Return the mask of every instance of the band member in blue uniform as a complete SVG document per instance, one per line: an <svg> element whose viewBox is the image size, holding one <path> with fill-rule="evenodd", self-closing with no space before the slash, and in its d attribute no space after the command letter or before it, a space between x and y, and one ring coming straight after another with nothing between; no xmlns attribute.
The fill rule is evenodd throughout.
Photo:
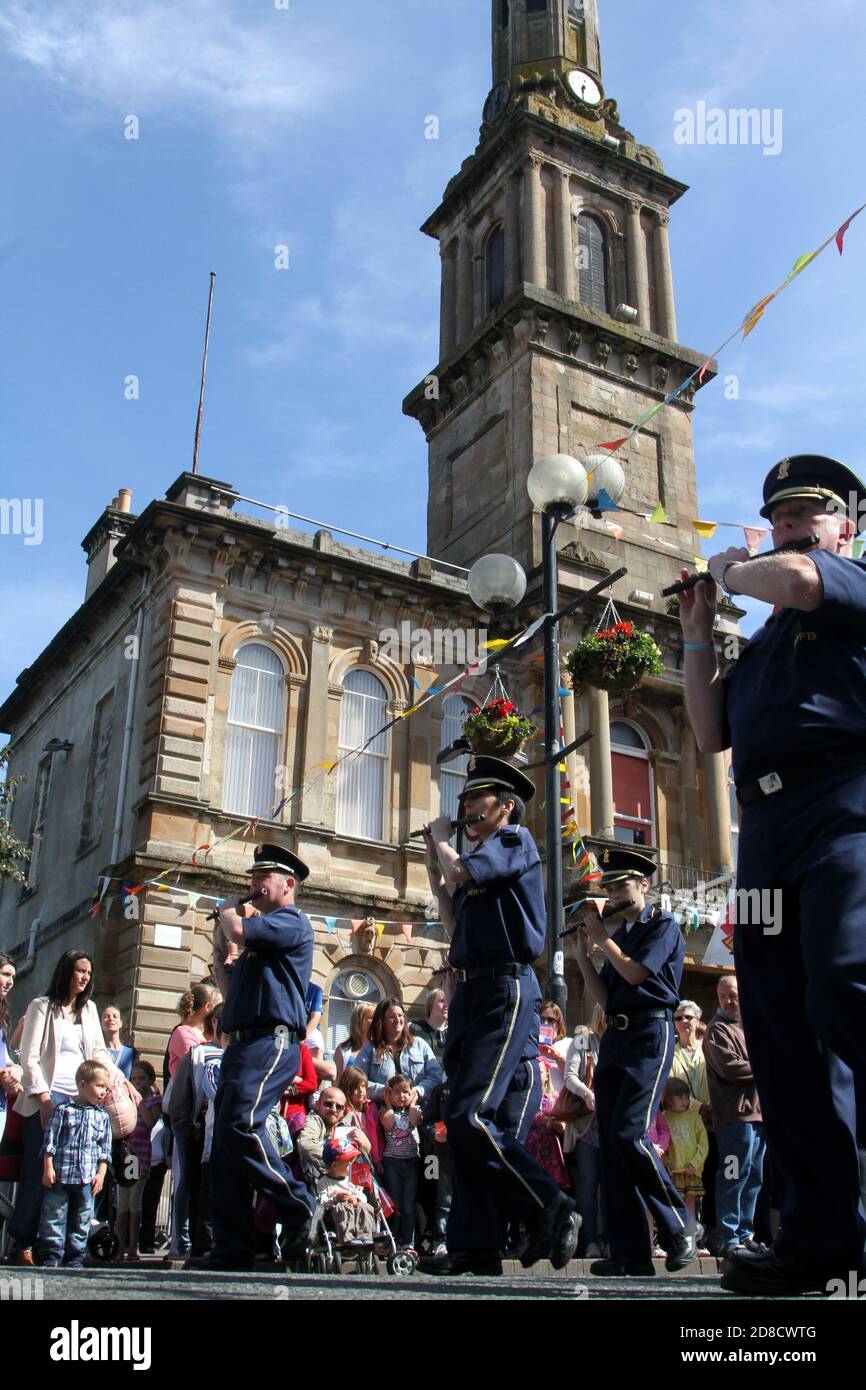
<svg viewBox="0 0 866 1390"><path fill-rule="evenodd" d="M244 948L231 973L221 1026L229 1038L220 1069L210 1167L210 1198L214 1243L211 1253L192 1263L200 1267L227 1270L252 1269L254 1262L253 1190L269 1199L279 1215L287 1258L303 1245L310 1225L312 1202L306 1188L287 1168L265 1129L269 1112L300 1071L300 1045L307 1027L306 993L312 969L313 929L308 919L294 904L295 888L309 873L307 866L291 852L273 844L263 844L255 850L251 890L258 915L242 917L237 898L222 905L216 933Z"/></svg>
<svg viewBox="0 0 866 1390"><path fill-rule="evenodd" d="M450 958L456 980L443 1063L450 1091L446 1119L455 1190L446 1234L449 1262L440 1272L500 1274L503 1222L526 1223L530 1236L520 1258L526 1268L545 1256L560 1269L575 1252L579 1222L576 1207L519 1143L515 1132L534 1086L531 1039L537 1040L540 991L532 966L544 947L546 920L541 868L537 847L522 822L526 801L535 793L532 781L517 768L499 759L479 757L470 763L461 801L463 816L485 816L467 835L473 847L461 856L450 846L451 820L444 815L425 828L428 869L444 923L453 930Z"/></svg>
<svg viewBox="0 0 866 1390"><path fill-rule="evenodd" d="M582 908L583 922L576 935L578 963L590 994L604 1010L607 1026L601 1041L594 1083L601 1161L603 1205L610 1257L591 1264L590 1273L616 1277L654 1274L647 1210L654 1221L670 1272L685 1267L697 1254L696 1226L646 1134L658 1111L676 1043L672 1018L679 999L685 948L684 938L673 916L645 903L650 880L657 867L650 857L634 848L606 848L598 859L602 872L601 888L615 914L604 920L595 906ZM598 972L588 954L593 944L602 950L606 959Z"/></svg>
<svg viewBox="0 0 866 1390"><path fill-rule="evenodd" d="M730 747L741 815L734 942L742 1018L782 1204L782 1232L771 1251L738 1251L728 1262L722 1285L739 1293L786 1294L825 1289L829 1278L864 1272L864 1214L860 1201L856 1091L866 1089L866 564L851 558L852 543L866 506L866 485L844 465L824 456L800 455L783 459L764 480L762 515L770 521L775 549L814 533L820 539L811 551L751 558L746 550L731 549L709 560L710 574L735 600L743 594L776 606L721 680L713 637L715 587L702 584L681 596L686 702L698 745L706 753ZM808 1097L809 1127L821 1142L803 1141L803 1098ZM863 1141L866 1116L859 1115L859 1137Z"/></svg>

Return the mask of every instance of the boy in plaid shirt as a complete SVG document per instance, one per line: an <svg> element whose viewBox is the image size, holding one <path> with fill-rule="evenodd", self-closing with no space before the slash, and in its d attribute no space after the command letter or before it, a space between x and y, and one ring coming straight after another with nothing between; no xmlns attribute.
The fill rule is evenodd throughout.
<svg viewBox="0 0 866 1390"><path fill-rule="evenodd" d="M110 1076L106 1067L95 1061L84 1061L76 1071L77 1096L61 1103L54 1109L43 1142L43 1184L45 1188L40 1221L39 1240L43 1267L55 1267L61 1263L74 1268L82 1267L96 1195L101 1191L111 1154L111 1130L109 1118L102 1106L110 1088Z"/></svg>

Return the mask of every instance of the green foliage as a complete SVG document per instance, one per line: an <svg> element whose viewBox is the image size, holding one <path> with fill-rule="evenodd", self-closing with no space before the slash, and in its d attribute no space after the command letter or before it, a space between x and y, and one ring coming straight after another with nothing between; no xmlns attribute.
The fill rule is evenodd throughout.
<svg viewBox="0 0 866 1390"><path fill-rule="evenodd" d="M30 857L30 849L14 835L8 816L18 786L24 778L9 779L5 777L5 769L8 762L10 747L8 745L0 751L0 878L9 878L23 885L28 880L22 864Z"/></svg>
<svg viewBox="0 0 866 1390"><path fill-rule="evenodd" d="M648 633L634 630L632 623L620 622L610 628L591 634L585 638L569 653L566 663L574 684L584 683L611 690L624 690L635 687L644 675L658 675L664 672L660 648Z"/></svg>

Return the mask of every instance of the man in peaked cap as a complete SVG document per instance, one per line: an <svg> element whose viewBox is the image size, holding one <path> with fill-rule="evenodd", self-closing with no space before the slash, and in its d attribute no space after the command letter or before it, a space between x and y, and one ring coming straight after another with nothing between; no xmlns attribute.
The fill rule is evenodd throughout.
<svg viewBox="0 0 866 1390"><path fill-rule="evenodd" d="M425 828L428 872L444 924L453 932L450 957L456 980L443 1063L450 1091L446 1116L454 1189L447 1230L448 1263L429 1265L431 1272L502 1274L501 1247L504 1221L527 1224L530 1237L520 1259L526 1267L546 1256L560 1269L575 1252L579 1222L575 1205L518 1142L515 1092L533 1093L526 1063L533 1034L537 1048L540 990L532 966L545 945L546 917L540 861L536 844L521 822L535 787L528 775L497 758L478 757L470 762L461 798L462 816L482 815L483 819L465 832L472 848L462 856L450 846L451 821L444 815Z"/></svg>
<svg viewBox="0 0 866 1390"><path fill-rule="evenodd" d="M646 1134L658 1111L676 1040L672 1014L678 1004L685 950L684 938L673 916L645 902L656 864L648 855L632 847L608 846L598 857L602 875L599 897L606 894L615 915L603 921L596 905L587 904L576 940L578 962L589 992L604 1011L607 1026L601 1040L594 1082L602 1170L606 1234L611 1256L592 1264L590 1273L612 1277L647 1276L655 1274L646 1211L652 1215L670 1272L684 1267L696 1257L698 1229ZM591 945L599 947L606 959L598 972L588 954Z"/></svg>
<svg viewBox="0 0 866 1390"><path fill-rule="evenodd" d="M254 1259L253 1190L267 1197L277 1209L289 1258L306 1238L313 1208L307 1191L286 1166L266 1130L267 1115L300 1071L300 1045L305 1035L307 1018L305 997L312 969L313 929L307 917L294 905L296 883L307 878L309 869L295 854L273 843L257 846L251 871L251 894L256 912L245 918L239 898L222 904L217 932L244 949L233 969L222 1015L222 1031L230 1037L222 1063L216 1101L210 1175L210 1196L214 1237L214 1250L194 1263L205 1268L225 1270L253 1269Z"/></svg>
<svg viewBox="0 0 866 1390"><path fill-rule="evenodd" d="M818 540L808 552L768 555L745 565L746 551L730 550L709 560L711 575L736 599L743 594L775 607L722 680L713 639L716 590L703 584L681 596L686 702L698 745L706 753L730 748L741 816L734 943L743 1024L764 1119L764 1131L782 1196L782 1232L770 1251L738 1251L728 1261L722 1285L743 1293L792 1295L826 1288L829 1279L863 1273L866 1220L860 1198L859 1142L866 1132L866 1115L857 1113L857 1093L866 1094L866 564L851 555L866 500L866 485L845 465L821 455L795 455L774 466L764 482L762 515L771 522L774 547L815 534ZM803 1144L802 1097L809 1096L810 1123L822 1137L820 1145Z"/></svg>

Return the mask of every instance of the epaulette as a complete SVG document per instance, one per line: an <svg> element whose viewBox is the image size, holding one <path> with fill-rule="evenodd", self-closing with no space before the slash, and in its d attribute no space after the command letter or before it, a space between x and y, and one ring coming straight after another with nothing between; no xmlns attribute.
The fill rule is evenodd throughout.
<svg viewBox="0 0 866 1390"><path fill-rule="evenodd" d="M520 845L521 841L518 828L512 829L506 828L501 831L500 837L502 844L511 847Z"/></svg>

